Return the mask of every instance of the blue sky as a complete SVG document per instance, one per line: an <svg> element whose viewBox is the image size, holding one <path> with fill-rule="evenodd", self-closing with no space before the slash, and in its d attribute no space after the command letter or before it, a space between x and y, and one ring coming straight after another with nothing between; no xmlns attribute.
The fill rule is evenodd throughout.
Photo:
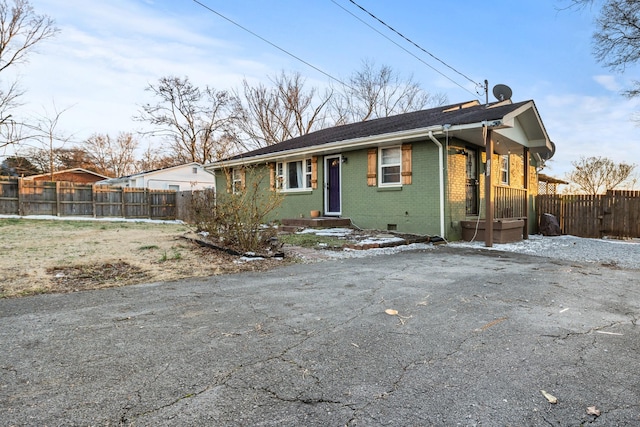
<svg viewBox="0 0 640 427"><path fill-rule="evenodd" d="M196 84L225 90L239 87L243 78L256 83L282 71L300 71L309 86L327 86L329 78L189 0L30 0L36 12L51 15L62 33L43 44L19 71L26 92L22 114L36 116L67 108L58 127L79 141L96 132L114 135L121 131L135 131L143 125L131 119L143 103L152 101L144 88L165 75L188 76ZM638 67L630 67L622 76L597 64L591 53L594 11L563 11L569 0L505 0L479 1L356 0L362 6L476 83L488 79L490 88L499 83L511 86L514 101L534 99L550 136L557 146L557 154L544 172L561 178L581 155L607 157L640 165L640 133L632 118L635 111L640 111L640 99L628 100L618 93L634 79L638 79ZM446 94L451 103L477 98L473 83L414 48L363 13L348 0L200 0L204 4L336 78L345 79L367 59L390 66L404 77L411 76L430 92ZM352 16L346 9L456 82L451 82Z"/></svg>

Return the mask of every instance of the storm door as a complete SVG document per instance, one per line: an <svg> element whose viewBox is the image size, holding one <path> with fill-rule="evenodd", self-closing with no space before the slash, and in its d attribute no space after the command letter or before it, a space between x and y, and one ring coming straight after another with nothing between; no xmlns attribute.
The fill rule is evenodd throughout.
<svg viewBox="0 0 640 427"><path fill-rule="evenodd" d="M479 215L479 201L478 158L478 154L477 150L468 148L465 150L466 162L466 215L471 216Z"/></svg>
<svg viewBox="0 0 640 427"><path fill-rule="evenodd" d="M341 156L337 156L325 157L325 215L341 215Z"/></svg>

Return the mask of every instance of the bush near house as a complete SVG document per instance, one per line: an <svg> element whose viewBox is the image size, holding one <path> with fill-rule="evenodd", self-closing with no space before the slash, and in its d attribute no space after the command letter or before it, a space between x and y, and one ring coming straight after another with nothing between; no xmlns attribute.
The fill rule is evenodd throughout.
<svg viewBox="0 0 640 427"><path fill-rule="evenodd" d="M203 192L193 199L191 206L191 214L197 231L208 233L209 239L225 247L233 249L239 252L258 252L268 247L271 241L275 237L276 229L266 224L268 215L281 205L283 197L278 191L268 191L268 174L257 169L247 167L244 172L243 179L229 186L226 193L218 194L208 191ZM224 172L229 175L227 182L233 182L229 172Z"/></svg>

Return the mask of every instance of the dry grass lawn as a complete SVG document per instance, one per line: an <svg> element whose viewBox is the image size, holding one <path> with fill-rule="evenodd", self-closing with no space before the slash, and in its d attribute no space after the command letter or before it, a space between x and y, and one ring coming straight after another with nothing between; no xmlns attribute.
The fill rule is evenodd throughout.
<svg viewBox="0 0 640 427"><path fill-rule="evenodd" d="M263 270L282 264L283 260L267 259L257 261L243 262L238 257L200 246L183 238L190 230L187 225L172 223L127 222L14 219L0 219L0 297L12 297L51 292L65 292L161 281L168 281L183 278L207 276L251 270Z"/></svg>

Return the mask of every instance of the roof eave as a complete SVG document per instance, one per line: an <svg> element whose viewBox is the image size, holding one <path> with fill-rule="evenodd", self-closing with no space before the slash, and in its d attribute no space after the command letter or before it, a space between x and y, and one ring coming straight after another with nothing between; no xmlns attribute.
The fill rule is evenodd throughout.
<svg viewBox="0 0 640 427"><path fill-rule="evenodd" d="M249 164L268 162L296 157L302 157L319 154L329 154L333 152L345 151L345 149L355 149L381 145L394 142L413 140L423 137L427 137L430 132L435 133L442 132L444 126L440 125L435 125L422 128L413 129L406 131L396 132L359 138L348 140L341 140L329 143L296 149L275 152L262 155L219 161L205 165L205 168L214 170L226 167L231 167Z"/></svg>

